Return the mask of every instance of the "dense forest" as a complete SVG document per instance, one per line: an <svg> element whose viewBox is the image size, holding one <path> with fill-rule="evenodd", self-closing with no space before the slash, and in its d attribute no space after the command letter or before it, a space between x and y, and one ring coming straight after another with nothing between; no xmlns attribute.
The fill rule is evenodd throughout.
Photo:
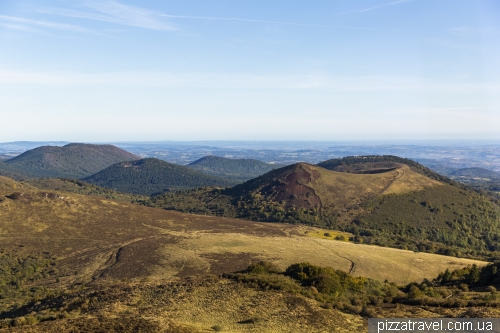
<svg viewBox="0 0 500 333"><path fill-rule="evenodd" d="M230 186L235 184L235 182L222 178L205 174L191 169L187 167L169 163L155 158L148 158L135 161L118 163L111 166L83 180L98 186L124 192L142 195L153 195L174 190L190 188L201 186Z"/></svg>
<svg viewBox="0 0 500 333"><path fill-rule="evenodd" d="M258 160L252 159L234 159L210 155L202 158L189 164L188 167L198 171L212 175L217 176L236 181L241 182L257 177L281 166L281 165L268 164Z"/></svg>
<svg viewBox="0 0 500 333"><path fill-rule="evenodd" d="M0 164L0 172L4 171L3 175L8 176L7 172L20 175L29 178L53 177L80 178L91 175L118 162L129 161L139 159L139 157L126 151L111 145L99 145L72 143L62 147L56 146L43 146L27 151L20 155L6 161Z"/></svg>

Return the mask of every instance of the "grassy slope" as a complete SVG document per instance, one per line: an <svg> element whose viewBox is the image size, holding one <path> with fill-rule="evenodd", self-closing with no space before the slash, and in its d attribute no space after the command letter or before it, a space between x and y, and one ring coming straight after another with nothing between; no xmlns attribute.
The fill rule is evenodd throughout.
<svg viewBox="0 0 500 333"><path fill-rule="evenodd" d="M301 332L306 327L321 331L336 327L350 331L366 331L361 317L343 314L334 309L321 308L320 303L286 291L268 291L251 288L253 284L244 285L223 279L183 278L192 275L211 273L216 275L242 269L261 260L267 260L283 270L291 264L307 260L317 265L350 271L352 276L365 276L402 283L435 277L440 272L473 264L484 265L483 262L335 241L332 236L319 236L323 231L309 227L260 223L224 218L189 215L93 197L56 191L44 191L0 177L0 208L1 262L14 269L9 276L14 285L6 284L0 304L0 325L22 325L40 320L50 320L40 324L10 329L15 332L96 332L104 328L111 332L133 332L139 329L154 332L197 332L219 325L226 330L238 332L268 332L270 327L276 332ZM399 311L402 316L412 313L422 315L421 311ZM42 301L28 304L30 299ZM116 280L133 281L120 283Z"/></svg>
<svg viewBox="0 0 500 333"><path fill-rule="evenodd" d="M62 296L48 299L19 311L17 318L4 320L21 322L34 316L28 313L42 313L47 317L61 315L62 319L46 321L36 325L13 328L9 332L33 332L60 333L107 332L126 333L131 332L170 333L197 333L214 331L233 332L272 332L277 333L328 332L334 327L337 332L366 332L366 324L361 316L343 313L335 309L322 308L320 303L300 295L295 295L285 292L260 290L225 279L212 277L183 279L179 281L128 283L101 284L86 290L70 292ZM51 310L65 307L64 311Z"/></svg>
<svg viewBox="0 0 500 333"><path fill-rule="evenodd" d="M403 288L397 288L394 284L348 275L344 272L305 263L290 265L284 273L269 263L262 262L248 266L246 270L221 277L209 276L184 278L176 281L146 282L136 283L111 281L91 285L84 289L67 291L62 294L47 297L13 311L0 314L0 327L17 326L9 332L131 332L196 333L210 331L253 332L366 332L367 327L366 317L391 318L433 318L440 317L463 318L497 318L500 314L500 295L491 284L486 289L484 283L492 283L491 272L499 266L469 267L443 273L433 280L410 284ZM477 274L478 282L471 281Z"/></svg>
<svg viewBox="0 0 500 333"><path fill-rule="evenodd" d="M203 186L229 186L234 184L234 182L223 178L207 175L197 171L192 170L187 167L173 164L157 159L151 158L130 162L117 163L83 180L99 186L116 190L123 192L146 195L150 195L167 191L166 190L198 187Z"/></svg>
<svg viewBox="0 0 500 333"><path fill-rule="evenodd" d="M153 206L205 214L237 217L262 221L302 223L340 229L354 233L359 241L415 250L464 255L481 256L498 255L490 251L498 251L497 241L500 237L500 207L485 197L451 181L441 182L440 177L422 167L418 168L389 160L389 171L364 174L330 171L318 166L299 164L282 168L224 191L207 189L162 196L153 198L147 203ZM368 169L381 168L380 164L372 165Z"/></svg>
<svg viewBox="0 0 500 333"><path fill-rule="evenodd" d="M276 168L276 166L253 159L233 159L215 156L206 156L189 164L188 167L201 172L234 180L242 182L252 178L254 178L266 173Z"/></svg>
<svg viewBox="0 0 500 333"><path fill-rule="evenodd" d="M184 275L190 272L210 272L217 273L246 267L253 260L271 258L282 267L307 258L320 265L349 269L351 262L343 257L349 257L351 251L358 266L356 272L381 279L390 278L403 282L408 272L395 273L403 263L422 257L428 262L435 261L433 265L414 265L411 280L436 275L448 265L440 256L334 241L332 237L307 237L314 234L303 227L284 224L255 223L241 220L185 214L99 198L56 191L22 190L19 185L8 184L0 188L0 221L2 248L7 252L25 256L35 253L51 252L61 266L61 279L65 283L71 283L107 272L103 276L119 276L124 273L130 276L172 276L180 273ZM142 258L144 267L127 270L128 265L136 265L136 259L145 250L149 259ZM107 262L111 254L121 250L120 263ZM383 262L395 272L380 271L376 267ZM457 264L472 262L462 259L450 258L446 260ZM376 263L368 258L378 252ZM179 266L175 263L182 257L185 263ZM12 196L15 191L23 195ZM76 269L79 273L74 275Z"/></svg>
<svg viewBox="0 0 500 333"><path fill-rule="evenodd" d="M36 188L24 182L19 182L7 177L1 176L0 177L0 194L4 194L11 193L14 191L36 190Z"/></svg>
<svg viewBox="0 0 500 333"><path fill-rule="evenodd" d="M62 147L56 146L43 146L28 151L3 163L6 171L18 173L30 177L56 177L79 178L85 177L93 174L113 164L118 162L134 160L140 158L135 155L118 148L111 145L71 144Z"/></svg>
<svg viewBox="0 0 500 333"><path fill-rule="evenodd" d="M434 180L453 185L454 186L462 188L466 188L463 185L437 173L422 165L410 159L400 157L391 155L371 155L367 156L352 156L324 161L317 165L329 170L355 173L366 168L370 169L382 167L390 168L405 165L409 166L414 171Z"/></svg>

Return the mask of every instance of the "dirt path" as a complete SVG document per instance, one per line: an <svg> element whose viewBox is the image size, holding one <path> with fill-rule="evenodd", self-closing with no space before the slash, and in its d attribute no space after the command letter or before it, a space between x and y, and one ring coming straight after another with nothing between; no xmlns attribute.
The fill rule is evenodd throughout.
<svg viewBox="0 0 500 333"><path fill-rule="evenodd" d="M397 169L397 175L392 179L388 185L381 190L380 194L382 194L386 192L394 183L396 181L405 176L405 168L404 166L402 167ZM399 171L401 170L402 172L400 173Z"/></svg>
<svg viewBox="0 0 500 333"><path fill-rule="evenodd" d="M314 240L315 243L327 249L331 252L335 254L337 256L350 262L350 267L348 273L348 274L352 274L354 273L356 269L356 265L355 262L347 257L341 255L336 251L331 248L326 246L320 242L316 240Z"/></svg>

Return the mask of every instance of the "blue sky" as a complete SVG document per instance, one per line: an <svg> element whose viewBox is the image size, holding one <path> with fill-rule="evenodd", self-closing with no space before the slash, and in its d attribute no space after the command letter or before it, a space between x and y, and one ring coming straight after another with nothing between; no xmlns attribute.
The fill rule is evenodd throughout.
<svg viewBox="0 0 500 333"><path fill-rule="evenodd" d="M258 1L158 1L0 0L0 142L20 140L111 141L128 140L367 140L500 139L500 1L427 0L315 1L274 0Z"/></svg>

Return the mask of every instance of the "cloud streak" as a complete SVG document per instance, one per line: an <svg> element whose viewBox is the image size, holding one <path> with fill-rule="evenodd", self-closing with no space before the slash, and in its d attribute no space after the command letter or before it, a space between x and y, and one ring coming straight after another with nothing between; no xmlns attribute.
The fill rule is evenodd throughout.
<svg viewBox="0 0 500 333"><path fill-rule="evenodd" d="M361 27L349 26L327 25L318 24L302 23L275 21L253 19L235 18L214 17L202 16L196 16L174 15L163 14L160 16L171 18L188 19L201 20L224 21L235 21L253 23L261 23L283 25L295 26L308 27L333 28L344 29L363 30L380 31L407 31L409 30L389 29L381 28ZM412 1L410 0L404 0L407 1Z"/></svg>
<svg viewBox="0 0 500 333"><path fill-rule="evenodd" d="M85 19L135 27L152 30L165 31L177 30L176 27L161 20L161 13L145 9L140 7L122 4L116 1L105 1L101 2L87 1L80 6L87 9L87 11L56 8L42 9L38 12L55 15L68 17Z"/></svg>
<svg viewBox="0 0 500 333"><path fill-rule="evenodd" d="M33 26L45 28L76 32L85 33L95 33L95 31L89 29L74 25L58 23L30 19L19 17L14 17L10 16L0 15L0 21L11 22L10 24L2 24L5 25L10 25L11 28L16 28L19 30L24 30L30 31L34 31L26 26Z"/></svg>
<svg viewBox="0 0 500 333"><path fill-rule="evenodd" d="M159 72L116 72L92 74L69 72L25 72L5 70L0 70L0 84L70 85L151 87L180 88L229 89L258 90L273 90L277 91L296 90L343 92L382 92L405 91L424 91L454 93L500 93L500 82L460 83L442 81L433 83L423 82L420 78L384 76L336 77L321 74L299 75L257 75L245 73L181 73Z"/></svg>
<svg viewBox="0 0 500 333"><path fill-rule="evenodd" d="M349 11L340 13L332 16L337 16L354 13L361 13L370 11L385 7L390 6L398 5L399 4L409 2L414 0L399 0L393 2L380 5L366 8L365 9Z"/></svg>
<svg viewBox="0 0 500 333"><path fill-rule="evenodd" d="M458 27L454 27L447 30L453 35L462 36L488 35L496 35L500 34L500 31L490 27L477 27L462 26Z"/></svg>

